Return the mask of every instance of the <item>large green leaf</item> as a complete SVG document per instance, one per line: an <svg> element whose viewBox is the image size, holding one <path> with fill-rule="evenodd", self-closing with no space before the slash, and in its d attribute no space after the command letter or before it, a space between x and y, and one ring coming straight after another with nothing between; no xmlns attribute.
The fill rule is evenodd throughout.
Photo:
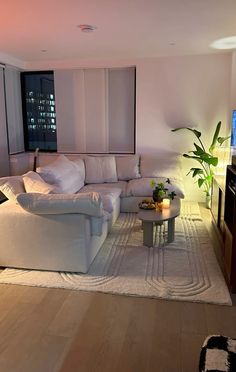
<svg viewBox="0 0 236 372"><path fill-rule="evenodd" d="M205 157L205 155L201 157L202 161L203 161L208 164L216 167L218 164L218 157L215 157L206 155Z"/></svg>
<svg viewBox="0 0 236 372"><path fill-rule="evenodd" d="M205 180L209 182L211 184L213 176L211 175L207 175L209 176L205 177Z"/></svg>
<svg viewBox="0 0 236 372"><path fill-rule="evenodd" d="M201 163L202 163L202 159L196 156L191 156L187 154L183 154L183 158L184 157L191 159L194 159L200 162Z"/></svg>
<svg viewBox="0 0 236 372"><path fill-rule="evenodd" d="M218 137L217 140L220 145L221 145L227 140L232 137L230 136L226 136L228 137Z"/></svg>
<svg viewBox="0 0 236 372"><path fill-rule="evenodd" d="M183 154L183 156L187 158L196 160L202 164L204 162L208 164L208 165L217 166L218 162L218 158L211 155L207 153L205 153L200 156L192 156L187 154Z"/></svg>
<svg viewBox="0 0 236 372"><path fill-rule="evenodd" d="M180 127L178 128L173 129L170 131L175 132L181 130L188 130L192 132L196 135L197 138L200 138L201 136L201 132L198 131L194 129L187 127Z"/></svg>
<svg viewBox="0 0 236 372"><path fill-rule="evenodd" d="M192 171L192 177L194 177L198 175L203 175L204 173L202 169L200 168L191 168L187 174L188 176Z"/></svg>
<svg viewBox="0 0 236 372"><path fill-rule="evenodd" d="M204 184L205 180L201 178L198 179L198 184L199 188Z"/></svg>
<svg viewBox="0 0 236 372"><path fill-rule="evenodd" d="M196 151L193 151L194 154L200 156L202 156L200 155L205 153L205 152L200 146L195 143L194 144L194 145L196 149Z"/></svg>
<svg viewBox="0 0 236 372"><path fill-rule="evenodd" d="M212 154L216 145L216 144L219 134L221 127L221 121L219 121L216 127L216 128L213 138L211 145L209 149L209 152Z"/></svg>

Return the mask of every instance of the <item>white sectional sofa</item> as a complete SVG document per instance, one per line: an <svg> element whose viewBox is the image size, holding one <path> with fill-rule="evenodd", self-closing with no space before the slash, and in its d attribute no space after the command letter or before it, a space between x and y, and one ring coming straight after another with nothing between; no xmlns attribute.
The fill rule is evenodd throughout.
<svg viewBox="0 0 236 372"><path fill-rule="evenodd" d="M0 189L10 200L0 205L0 266L48 270L79 272L86 272L102 245L113 224L121 212L137 212L139 200L152 196L152 190L149 182L153 179L160 183L168 178L172 181L168 186L170 191L175 191L178 197L183 199L184 195L178 159L176 155L165 157L131 155L127 156L79 156L72 160L63 155L59 155L57 159L50 164L37 168L37 173L30 171L22 176L16 176L0 178Z"/></svg>

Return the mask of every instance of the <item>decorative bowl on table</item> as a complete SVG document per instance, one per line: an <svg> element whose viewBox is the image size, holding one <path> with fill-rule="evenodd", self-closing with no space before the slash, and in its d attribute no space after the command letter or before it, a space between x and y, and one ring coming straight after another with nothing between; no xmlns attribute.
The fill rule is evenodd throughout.
<svg viewBox="0 0 236 372"><path fill-rule="evenodd" d="M138 205L140 209L149 210L155 209L155 204L153 200L150 200L146 199L144 200L138 204Z"/></svg>

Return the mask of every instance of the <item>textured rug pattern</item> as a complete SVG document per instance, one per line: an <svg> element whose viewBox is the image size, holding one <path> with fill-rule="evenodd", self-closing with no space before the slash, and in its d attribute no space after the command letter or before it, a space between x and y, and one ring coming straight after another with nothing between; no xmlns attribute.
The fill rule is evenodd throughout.
<svg viewBox="0 0 236 372"><path fill-rule="evenodd" d="M199 208L197 204L183 202L181 209L181 216L176 219L175 241L170 244L165 244L166 240L167 228L165 224L156 227L154 247L149 248L142 245L142 237L141 223L134 212L121 214L90 268L88 274L47 272L31 270L5 269L0 275L0 283L8 283L35 286L39 286L111 293L188 301L203 302L231 305L231 301L229 293L220 269L218 265L208 233L201 219Z"/></svg>

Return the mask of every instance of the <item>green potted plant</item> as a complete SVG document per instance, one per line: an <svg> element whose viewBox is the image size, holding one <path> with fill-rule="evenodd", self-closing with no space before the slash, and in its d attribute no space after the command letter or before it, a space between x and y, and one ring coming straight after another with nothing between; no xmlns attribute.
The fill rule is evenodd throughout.
<svg viewBox="0 0 236 372"><path fill-rule="evenodd" d="M164 182L160 182L158 183L153 180L150 181L150 186L152 187L153 191L153 198L154 202L158 202L159 203L163 201L163 199L168 197L169 198L173 200L176 195L175 191L168 193L168 189L166 184L170 184L170 182L169 178Z"/></svg>
<svg viewBox="0 0 236 372"><path fill-rule="evenodd" d="M206 194L206 204L207 208L210 208L212 180L214 173L214 169L218 163L218 157L214 156L214 150L217 144L221 146L231 136L223 137L219 137L221 126L221 121L219 121L216 127L211 144L207 151L201 139L201 132L191 128L187 127L181 127L172 129L172 133L181 130L187 130L192 132L196 137L199 143L200 144L194 143L194 150L188 152L188 154L184 153L183 157L196 160L199 164L199 167L192 167L186 175L192 174L193 179L196 177L199 188L203 188L203 190ZM194 155L189 155L190 152Z"/></svg>

